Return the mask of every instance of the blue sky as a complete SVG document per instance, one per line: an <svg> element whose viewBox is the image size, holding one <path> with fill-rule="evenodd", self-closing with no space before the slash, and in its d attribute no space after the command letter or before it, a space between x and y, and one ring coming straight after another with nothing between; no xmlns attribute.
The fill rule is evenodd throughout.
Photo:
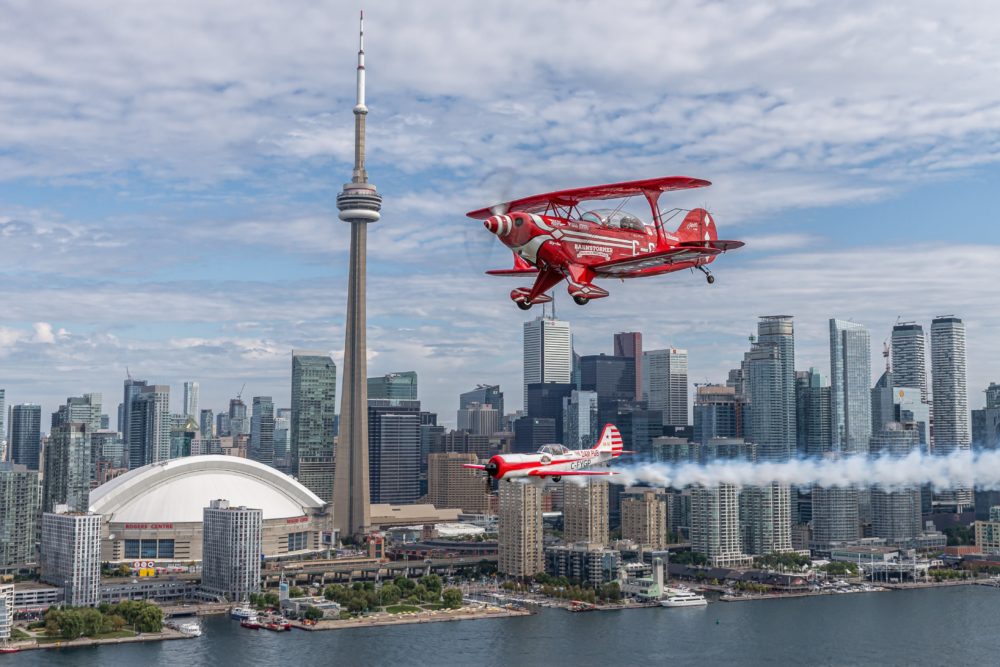
<svg viewBox="0 0 1000 667"><path fill-rule="evenodd" d="M898 316L926 324L937 314L957 314L967 321L970 405L980 405L985 384L1000 380L998 286L1000 258L996 188L1000 174L1000 24L981 3L745 2L532 3L382 2L367 8L369 175L385 197L382 221L369 230L369 373L416 369L426 405L453 422L458 393L480 382L500 382L512 408L520 404L520 333L524 315L506 297L516 282L479 273L510 261L463 213L503 196L676 173L710 179L713 187L671 198L667 205L709 207L725 237L745 239L749 246L716 262L717 284L687 274L606 286L612 297L579 309L557 289L559 315L571 320L580 353L609 351L613 331L642 330L649 348L672 345L689 349L692 381L721 380L740 359L758 314L796 315L798 367L828 369L827 318L852 318L872 328L874 373L881 365L878 348ZM0 12L0 280L0 382L9 402L39 402L48 413L67 396L100 390L112 415L127 366L136 377L172 385L179 396L184 379L201 381L203 407L221 408L241 388L288 403L291 349L298 347L342 352L347 227L336 218L335 196L350 173L357 4L296 2L97 3L11 2Z"/></svg>

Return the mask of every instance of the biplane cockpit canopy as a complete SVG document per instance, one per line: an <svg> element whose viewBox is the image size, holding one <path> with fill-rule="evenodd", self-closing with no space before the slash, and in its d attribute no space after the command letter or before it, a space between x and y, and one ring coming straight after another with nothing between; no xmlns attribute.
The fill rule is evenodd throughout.
<svg viewBox="0 0 1000 667"><path fill-rule="evenodd" d="M581 216L582 220L596 223L608 228L617 229L624 229L643 232L645 231L645 227L641 220L633 214L623 211L611 209L599 209L586 212Z"/></svg>

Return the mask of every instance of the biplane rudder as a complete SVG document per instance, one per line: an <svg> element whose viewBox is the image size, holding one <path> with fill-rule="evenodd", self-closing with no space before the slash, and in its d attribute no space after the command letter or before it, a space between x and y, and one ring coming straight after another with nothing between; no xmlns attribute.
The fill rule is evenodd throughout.
<svg viewBox="0 0 1000 667"><path fill-rule="evenodd" d="M713 241L718 239L715 221L709 212L701 208L697 208L689 211L676 231L676 235L681 242Z"/></svg>

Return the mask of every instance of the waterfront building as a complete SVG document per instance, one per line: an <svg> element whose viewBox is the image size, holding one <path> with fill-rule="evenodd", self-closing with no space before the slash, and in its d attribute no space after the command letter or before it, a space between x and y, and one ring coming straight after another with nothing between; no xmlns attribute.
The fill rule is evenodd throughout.
<svg viewBox="0 0 1000 667"><path fill-rule="evenodd" d="M488 481L479 470L462 468L466 464L476 464L480 460L474 453L445 452L429 454L427 476L427 501L438 509L457 508L467 513L480 514L489 513L489 502Z"/></svg>
<svg viewBox="0 0 1000 667"><path fill-rule="evenodd" d="M229 500L215 499L203 510L202 589L207 594L219 596L233 602L247 600L250 594L259 592L261 587L261 556L262 510L249 508L245 506L231 506Z"/></svg>
<svg viewBox="0 0 1000 667"><path fill-rule="evenodd" d="M926 351L924 330L921 325L910 322L896 324L893 328L891 338L891 358L892 368L897 386L917 388L920 392L920 400L925 403L929 401L926 368Z"/></svg>
<svg viewBox="0 0 1000 667"><path fill-rule="evenodd" d="M642 379L642 393L638 398L645 398L650 409L662 411L663 425L684 426L689 425L688 412L688 355L686 350L671 348L667 349L646 351L642 355L641 375Z"/></svg>
<svg viewBox="0 0 1000 667"><path fill-rule="evenodd" d="M1000 506L992 506L989 511L989 520L977 520L974 525L975 533L975 542L982 554L986 556L1000 556Z"/></svg>
<svg viewBox="0 0 1000 667"><path fill-rule="evenodd" d="M578 581L586 585L597 586L617 580L621 563L621 555L618 551L608 548L602 543L579 542L574 544L552 546L545 548L545 572L554 577L566 577L572 581Z"/></svg>
<svg viewBox="0 0 1000 667"><path fill-rule="evenodd" d="M248 457L266 465L274 465L275 454L274 435L275 428L274 405L271 396L255 396L252 400L252 407L250 437Z"/></svg>
<svg viewBox="0 0 1000 667"><path fill-rule="evenodd" d="M38 471L40 467L41 421L41 406L33 404L12 405L10 417L10 427L9 460L13 463L26 466L30 470Z"/></svg>
<svg viewBox="0 0 1000 667"><path fill-rule="evenodd" d="M421 423L420 402L415 400L368 399L368 478L370 482L370 503L404 504L415 503L420 497L419 473L420 467L420 429Z"/></svg>
<svg viewBox="0 0 1000 667"><path fill-rule="evenodd" d="M859 490L851 488L813 486L811 493L812 537L809 548L816 551L827 552L834 547L855 542L861 538L861 528L859 496ZM836 459L841 455L830 453L827 458Z"/></svg>
<svg viewBox="0 0 1000 667"><path fill-rule="evenodd" d="M65 507L58 507L56 512L46 512L42 514L40 552L41 580L63 588L65 604L76 607L83 606L97 606L100 602L101 531L102 518L99 514L67 511Z"/></svg>
<svg viewBox="0 0 1000 667"><path fill-rule="evenodd" d="M317 351L294 350L292 354L291 409L290 431L291 455L291 469L301 483L327 503L332 499L334 482L334 423L336 388L336 367L331 357L325 353Z"/></svg>
<svg viewBox="0 0 1000 667"><path fill-rule="evenodd" d="M712 487L695 486L690 489L690 538L692 551L706 556L713 567L731 567L749 564L752 559L743 552L740 522L739 487L725 483ZM700 461L705 464L723 460L738 460L753 461L754 446L740 439L730 438L718 438L711 440L700 448Z"/></svg>
<svg viewBox="0 0 1000 667"><path fill-rule="evenodd" d="M368 399L411 400L418 400L418 377L415 371L389 373L383 376L367 378Z"/></svg>
<svg viewBox="0 0 1000 667"><path fill-rule="evenodd" d="M477 403L481 405L489 405L496 409L501 419L504 415L504 396L500 389L499 385L492 385L480 384L474 389L460 394L459 401L459 410L464 409L473 403Z"/></svg>
<svg viewBox="0 0 1000 667"><path fill-rule="evenodd" d="M596 392L573 389L569 395L563 399L563 437L562 441L569 449L584 449L594 447L600 435L601 425L599 421L598 402L598 396Z"/></svg>
<svg viewBox="0 0 1000 667"><path fill-rule="evenodd" d="M569 322L558 320L553 317L543 315L523 324L523 404L527 409L528 399L528 385L538 383L554 383L567 384L572 382L573 352L571 331Z"/></svg>
<svg viewBox="0 0 1000 667"><path fill-rule="evenodd" d="M888 489L877 487L871 490L873 536L884 539L888 545L909 546L921 533L921 503L920 488L916 486ZM889 422L882 425L880 430L874 433L872 440L872 454L881 457L903 458L920 448L920 433L914 423Z"/></svg>
<svg viewBox="0 0 1000 667"><path fill-rule="evenodd" d="M11 636L14 623L14 584L10 584L0 583L0 645L3 645Z"/></svg>
<svg viewBox="0 0 1000 667"><path fill-rule="evenodd" d="M183 564L202 560L203 510L215 496L224 493L232 504L258 507L262 510L262 554L267 561L307 556L321 552L321 532L330 528L324 501L292 477L250 459L224 455L203 455L182 458L129 471L94 489L90 496L91 509L105 517L102 527L101 559L108 562L129 563L139 558L165 563Z"/></svg>
<svg viewBox="0 0 1000 667"><path fill-rule="evenodd" d="M129 454L129 468L133 469L148 464L170 459L170 437L172 421L169 409L170 401L170 387L166 385L149 385L144 382L140 385L133 385L128 388L133 391L128 414L129 422L128 426L129 432L127 443Z"/></svg>
<svg viewBox="0 0 1000 667"><path fill-rule="evenodd" d="M563 495L563 540L567 543L583 542L606 545L609 539L609 504L608 491L609 485L608 481L583 478L582 483L566 479L562 481Z"/></svg>
<svg viewBox="0 0 1000 667"><path fill-rule="evenodd" d="M635 396L637 401L642 399L644 390L642 334L638 332L620 332L613 335L613 350L615 356L631 359L634 370L635 382Z"/></svg>
<svg viewBox="0 0 1000 667"><path fill-rule="evenodd" d="M457 415L457 426L459 430L465 431L473 435L481 435L490 436L500 431L500 413L495 407L489 404L483 404L476 402L469 402L459 409Z"/></svg>
<svg viewBox="0 0 1000 667"><path fill-rule="evenodd" d="M185 381L183 387L183 416L188 417L197 418L199 415L199 400L200 386L198 382L192 381Z"/></svg>
<svg viewBox="0 0 1000 667"><path fill-rule="evenodd" d="M956 451L971 449L971 429L968 405L966 367L966 340L965 325L959 317L944 316L933 319L931 326L931 348L934 432L932 446L932 454L945 456ZM959 512L972 506L973 497L971 488L960 488L938 494L941 504L950 507Z"/></svg>
<svg viewBox="0 0 1000 667"><path fill-rule="evenodd" d="M669 541L668 516L668 501L666 492L662 489L631 487L623 491L620 499L621 529L622 539L631 540L646 549L659 550L667 548Z"/></svg>
<svg viewBox="0 0 1000 667"><path fill-rule="evenodd" d="M37 522L41 504L41 489L39 473L19 464L0 462L0 570L36 562L35 553L35 538Z"/></svg>
<svg viewBox="0 0 1000 667"><path fill-rule="evenodd" d="M45 463L43 482L42 511L51 513L57 505L67 505L70 511L83 512L87 511L91 476L91 446L86 424L79 422L61 423L53 429L48 440L44 455Z"/></svg>
<svg viewBox="0 0 1000 667"><path fill-rule="evenodd" d="M810 457L820 457L832 450L831 386L815 367L806 372L798 372L796 379L796 409L797 449L799 454Z"/></svg>
<svg viewBox="0 0 1000 667"><path fill-rule="evenodd" d="M536 484L512 482L499 484L498 523L498 572L502 575L514 577L530 577L544 570L542 515L542 487Z"/></svg>

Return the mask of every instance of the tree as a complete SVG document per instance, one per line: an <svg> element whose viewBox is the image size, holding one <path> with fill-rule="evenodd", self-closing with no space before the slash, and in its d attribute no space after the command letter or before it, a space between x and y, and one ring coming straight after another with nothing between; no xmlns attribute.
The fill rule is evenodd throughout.
<svg viewBox="0 0 1000 667"><path fill-rule="evenodd" d="M78 612L82 625L82 634L91 637L95 637L102 632L104 617L98 609L89 608L91 609L83 609Z"/></svg>
<svg viewBox="0 0 1000 667"><path fill-rule="evenodd" d="M429 574L421 577L420 582L422 584L429 590L434 591L438 594L440 594L442 589L442 579L436 574Z"/></svg>
<svg viewBox="0 0 1000 667"><path fill-rule="evenodd" d="M393 583L402 591L404 595L408 595L416 586L416 582L412 580L405 577L400 576L395 578Z"/></svg>
<svg viewBox="0 0 1000 667"><path fill-rule="evenodd" d="M292 586L289 590L289 598L295 598L304 597L305 593L301 587L296 586Z"/></svg>
<svg viewBox="0 0 1000 667"><path fill-rule="evenodd" d="M462 592L458 588L451 587L444 589L442 595L444 606L450 609L456 609L461 607L463 599Z"/></svg>
<svg viewBox="0 0 1000 667"><path fill-rule="evenodd" d="M306 609L303 615L306 620L317 621L323 618L324 614L322 610L314 606L309 605Z"/></svg>
<svg viewBox="0 0 1000 667"><path fill-rule="evenodd" d="M396 604L400 599L402 594L399 588L395 584L389 583L382 586L380 592L380 601L383 606L386 606Z"/></svg>
<svg viewBox="0 0 1000 667"><path fill-rule="evenodd" d="M365 603L364 598L352 597L348 604L348 610L352 613L362 613L365 609Z"/></svg>
<svg viewBox="0 0 1000 667"><path fill-rule="evenodd" d="M121 631L124 627L126 625L125 620L123 617L117 614L113 614L106 617L112 631Z"/></svg>
<svg viewBox="0 0 1000 667"><path fill-rule="evenodd" d="M151 604L145 604L144 608L142 608L137 617L135 622L136 628L139 632L160 632L162 629L162 624L163 616L162 611L158 606Z"/></svg>

